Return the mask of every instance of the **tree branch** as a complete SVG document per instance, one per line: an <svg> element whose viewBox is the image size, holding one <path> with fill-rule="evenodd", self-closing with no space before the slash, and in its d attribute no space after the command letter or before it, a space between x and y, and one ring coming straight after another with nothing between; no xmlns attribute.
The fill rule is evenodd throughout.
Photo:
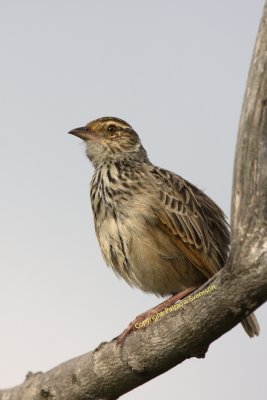
<svg viewBox="0 0 267 400"><path fill-rule="evenodd" d="M232 243L230 257L225 267L208 283L202 287L201 291L209 286L210 290L193 300L187 297L188 302L175 311L170 312L156 322L149 325L146 330L139 329L127 338L123 348L117 345L115 340L108 343L103 343L95 350L64 363L45 373L28 374L24 383L14 388L0 391L0 400L72 400L93 399L112 400L164 372L191 357L203 357L211 343L233 327L243 318L267 300L267 198L266 194L267 182L267 2L266 2L253 55L241 117L236 152L232 204Z"/></svg>
<svg viewBox="0 0 267 400"><path fill-rule="evenodd" d="M253 227L262 228L266 233L267 213L267 197L266 193L267 183L267 116L266 118L267 107L267 5L266 1L257 37L253 56L250 68L240 121L235 160L234 175L232 195L232 212L231 216L232 240L237 240L240 244L245 238L248 231Z"/></svg>

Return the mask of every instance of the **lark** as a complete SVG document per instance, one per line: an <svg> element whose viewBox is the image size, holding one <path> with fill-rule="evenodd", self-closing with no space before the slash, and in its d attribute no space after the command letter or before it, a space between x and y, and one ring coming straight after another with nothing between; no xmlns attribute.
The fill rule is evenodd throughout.
<svg viewBox="0 0 267 400"><path fill-rule="evenodd" d="M95 170L92 178L90 194L96 233L105 262L110 267L131 286L137 287L143 291L161 296L173 296L153 310L159 311L172 304L203 284L225 265L228 256L230 239L229 228L223 211L202 191L179 175L154 165L150 161L137 133L127 122L115 117L104 117L95 120L82 127L71 130L70 133L82 139L86 145L86 153ZM259 334L259 327L255 314L251 314L241 322L249 337ZM126 331L129 333L133 325Z"/></svg>

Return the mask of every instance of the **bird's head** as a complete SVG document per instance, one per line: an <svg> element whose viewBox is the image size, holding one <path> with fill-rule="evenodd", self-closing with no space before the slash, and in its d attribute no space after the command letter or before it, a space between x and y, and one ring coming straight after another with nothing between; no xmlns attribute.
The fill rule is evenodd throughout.
<svg viewBox="0 0 267 400"><path fill-rule="evenodd" d="M112 117L104 117L93 121L82 127L71 130L69 133L74 135L84 140L86 144L86 152L88 157L95 167L96 167L104 163L103 162L111 160L118 161L148 161L147 156L138 135L128 123L118 118Z"/></svg>

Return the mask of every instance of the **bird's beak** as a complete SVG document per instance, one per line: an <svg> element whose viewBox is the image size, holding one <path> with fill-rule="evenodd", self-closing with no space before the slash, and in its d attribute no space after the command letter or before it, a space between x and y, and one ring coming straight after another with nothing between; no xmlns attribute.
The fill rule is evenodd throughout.
<svg viewBox="0 0 267 400"><path fill-rule="evenodd" d="M80 128L76 128L68 132L68 133L76 136L84 140L95 140L97 139L97 135L96 134L86 127L78 127Z"/></svg>

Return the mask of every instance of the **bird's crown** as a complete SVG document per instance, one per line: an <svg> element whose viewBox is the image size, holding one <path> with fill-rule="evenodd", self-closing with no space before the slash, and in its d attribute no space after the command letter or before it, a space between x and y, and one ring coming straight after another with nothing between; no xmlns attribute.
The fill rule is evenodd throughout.
<svg viewBox="0 0 267 400"><path fill-rule="evenodd" d="M83 127L74 129L69 132L83 139L86 143L86 151L89 158L95 166L100 164L109 159L118 160L147 160L147 156L138 135L132 127L122 119L114 117L101 117L103 118L96 119L90 122Z"/></svg>

